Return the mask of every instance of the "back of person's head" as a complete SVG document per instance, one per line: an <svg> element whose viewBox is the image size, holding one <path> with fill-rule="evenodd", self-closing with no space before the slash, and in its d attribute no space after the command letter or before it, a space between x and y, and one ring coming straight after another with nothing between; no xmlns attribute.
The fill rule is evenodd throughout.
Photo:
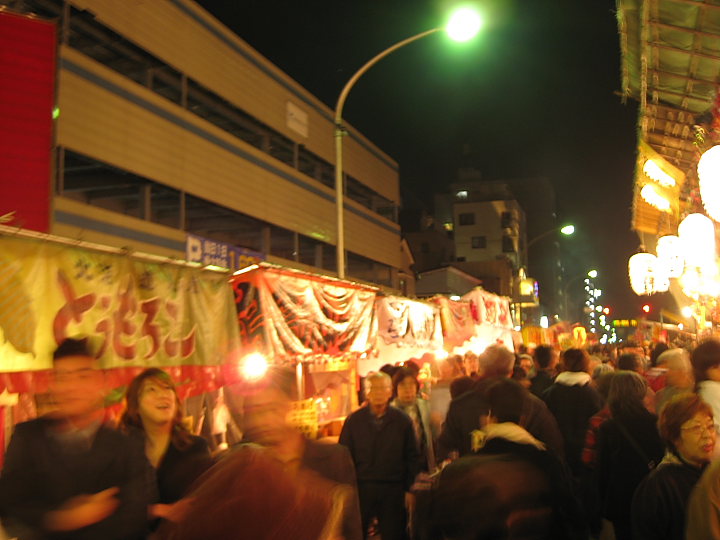
<svg viewBox="0 0 720 540"><path fill-rule="evenodd" d="M479 357L479 362L483 376L488 377L500 376L505 377L509 377L512 373L513 366L515 362L515 357L514 353L504 346L495 344L487 347L483 353Z"/></svg>
<svg viewBox="0 0 720 540"><path fill-rule="evenodd" d="M650 364L653 368L659 364L658 360L662 353L663 353L669 349L669 347L666 343L662 342L657 342L654 346L651 352L650 357Z"/></svg>
<svg viewBox="0 0 720 540"><path fill-rule="evenodd" d="M617 366L619 370L633 371L638 373L642 372L643 365L641 357L637 353L631 352L626 352L621 354L617 361Z"/></svg>
<svg viewBox="0 0 720 540"><path fill-rule="evenodd" d="M387 374L391 379L395 373L399 368L399 366L395 366L390 364L384 364L378 371Z"/></svg>
<svg viewBox="0 0 720 540"><path fill-rule="evenodd" d="M468 376L463 376L455 378L451 381L450 385L450 389L451 399L454 399L459 396L467 392L472 389L476 382L472 377Z"/></svg>
<svg viewBox="0 0 720 540"><path fill-rule="evenodd" d="M74 356L81 356L95 359L90 349L90 345L87 338L65 338L58 346L53 353L53 360L54 362L63 358Z"/></svg>
<svg viewBox="0 0 720 540"><path fill-rule="evenodd" d="M616 373L610 366L610 369L605 371L598 376L593 378L595 379L595 387L598 392L605 401L609 400L608 399L612 379ZM607 364L603 364L595 370L603 366L607 366Z"/></svg>
<svg viewBox="0 0 720 540"><path fill-rule="evenodd" d="M575 372L588 372L589 358L587 354L583 349L575 348L569 348L562 353L562 363L564 371Z"/></svg>
<svg viewBox="0 0 720 540"><path fill-rule="evenodd" d="M523 413L524 406L527 398L527 391L515 380L504 378L499 378L487 387L484 392L484 399L487 409L485 413L494 416L498 422L509 422L520 424Z"/></svg>
<svg viewBox="0 0 720 540"><path fill-rule="evenodd" d="M536 347L534 353L534 359L539 369L547 369L552 367L552 364L556 357L556 353L554 348L550 345L543 344Z"/></svg>
<svg viewBox="0 0 720 540"><path fill-rule="evenodd" d="M607 402L613 416L633 415L643 411L645 408L643 401L647 392L647 384L644 378L634 371L622 370L614 373L610 381L610 387Z"/></svg>
<svg viewBox="0 0 720 540"><path fill-rule="evenodd" d="M681 438L683 425L699 413L703 413L713 420L713 413L711 407L696 394L690 392L673 396L663 407L659 415L658 426L659 434L670 450L677 451L675 443Z"/></svg>
<svg viewBox="0 0 720 540"><path fill-rule="evenodd" d="M547 472L529 461L508 455L474 456L464 457L448 465L440 476L431 514L432 521L444 540L461 540L527 538L553 538L553 523L558 517L550 503L553 499L552 487Z"/></svg>
<svg viewBox="0 0 720 540"><path fill-rule="evenodd" d="M687 350L680 348L673 348L667 350L660 354L657 360L657 365L671 369L683 369L688 371L692 371L692 365L690 361L690 355Z"/></svg>
<svg viewBox="0 0 720 540"><path fill-rule="evenodd" d="M716 339L709 339L699 344L692 352L691 359L696 382L699 383L703 381L710 380L707 371L712 368L720 366L720 341Z"/></svg>
<svg viewBox="0 0 720 540"><path fill-rule="evenodd" d="M417 377L420 371L420 366L413 358L402 363L400 367L413 372L415 377ZM390 376L394 376L394 374Z"/></svg>

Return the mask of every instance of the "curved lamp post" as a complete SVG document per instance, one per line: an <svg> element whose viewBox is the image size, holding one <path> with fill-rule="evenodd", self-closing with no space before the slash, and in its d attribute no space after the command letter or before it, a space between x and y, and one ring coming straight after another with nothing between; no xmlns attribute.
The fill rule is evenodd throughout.
<svg viewBox="0 0 720 540"><path fill-rule="evenodd" d="M560 227L554 228L543 233L533 238L527 243L526 248L527 249L533 244L549 235L558 231L567 237L575 233L575 229L574 225L570 224Z"/></svg>
<svg viewBox="0 0 720 540"><path fill-rule="evenodd" d="M394 51L408 44L435 33L445 30L454 41L467 41L476 35L481 25L481 21L478 14L467 8L462 8L455 12L450 18L446 26L425 31L401 41L384 50L363 65L346 83L339 96L335 109L334 121L335 153L335 180L337 223L337 238L336 249L338 277L342 279L345 275L344 223L343 178L342 158L343 144L343 138L347 133L343 126L342 119L343 106L350 91L359 78L380 60Z"/></svg>

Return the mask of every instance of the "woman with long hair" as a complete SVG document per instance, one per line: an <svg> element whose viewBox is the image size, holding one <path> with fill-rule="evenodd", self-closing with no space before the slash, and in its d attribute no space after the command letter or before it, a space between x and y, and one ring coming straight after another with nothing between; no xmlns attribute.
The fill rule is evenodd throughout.
<svg viewBox="0 0 720 540"><path fill-rule="evenodd" d="M597 444L597 462L596 475L601 507L602 516L613 524L616 540L632 539L631 522L631 503L634 491L640 483L663 457L663 444L657 431L655 415L649 412L643 402L647 389L647 383L640 375L632 371L621 371L613 373L608 394L608 405L612 417L603 422L598 431Z"/></svg>
<svg viewBox="0 0 720 540"><path fill-rule="evenodd" d="M179 503L194 482L212 463L208 444L203 438L191 435L182 422L183 415L181 403L173 381L167 373L157 368L149 368L140 373L130 384L126 393L126 408L120 420L120 428L129 434L139 433L143 436L145 444L145 453L149 462L155 470L157 482L157 504L151 505L149 516L173 520L182 510L183 504Z"/></svg>

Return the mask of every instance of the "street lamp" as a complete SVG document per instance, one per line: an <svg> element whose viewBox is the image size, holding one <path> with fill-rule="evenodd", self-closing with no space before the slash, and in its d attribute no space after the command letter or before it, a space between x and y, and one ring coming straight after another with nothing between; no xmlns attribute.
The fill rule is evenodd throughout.
<svg viewBox="0 0 720 540"><path fill-rule="evenodd" d="M468 8L461 8L453 13L445 26L428 30L394 44L378 54L361 67L346 83L339 96L335 109L334 123L335 151L335 175L337 239L336 248L338 278L343 279L345 274L344 223L343 178L342 157L343 147L342 142L344 137L347 133L343 126L342 119L342 113L347 96L354 85L361 76L380 60L394 51L408 44L435 33L445 30L450 38L456 41L467 41L476 35L480 28L482 21L476 12Z"/></svg>
<svg viewBox="0 0 720 540"><path fill-rule="evenodd" d="M558 231L562 234L566 236L572 235L575 231L574 225L570 224L561 227L557 227L549 230L533 238L527 243L526 248L527 249L533 244L549 235Z"/></svg>

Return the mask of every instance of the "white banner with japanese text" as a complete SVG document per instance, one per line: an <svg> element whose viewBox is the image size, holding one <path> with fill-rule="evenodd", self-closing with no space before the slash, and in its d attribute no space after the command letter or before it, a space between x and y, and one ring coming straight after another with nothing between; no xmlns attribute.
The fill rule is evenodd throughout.
<svg viewBox="0 0 720 540"><path fill-rule="evenodd" d="M239 343L233 298L227 275L194 269L171 263L151 263L126 255L107 253L69 246L60 243L3 236L0 240L0 372L36 371L50 368L52 351L65 337L88 337L104 369L127 367L199 365L221 365Z"/></svg>

